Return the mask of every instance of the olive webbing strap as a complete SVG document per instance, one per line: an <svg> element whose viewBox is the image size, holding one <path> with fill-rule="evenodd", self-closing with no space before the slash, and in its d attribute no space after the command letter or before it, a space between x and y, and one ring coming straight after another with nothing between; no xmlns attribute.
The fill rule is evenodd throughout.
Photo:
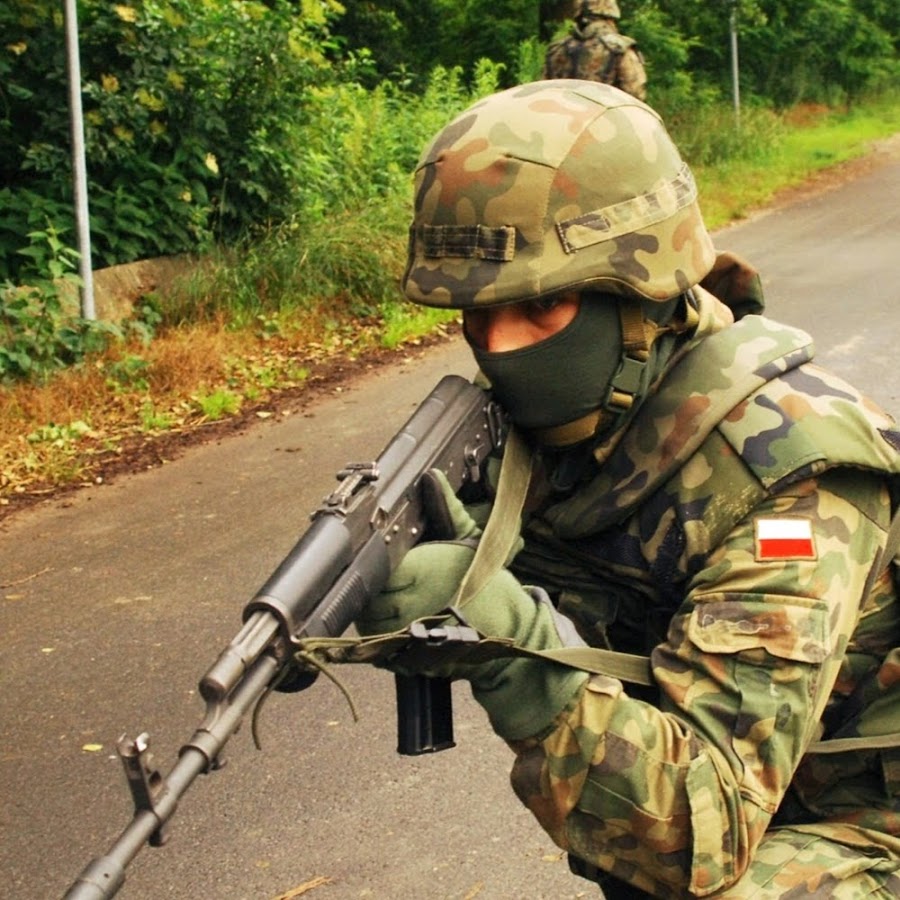
<svg viewBox="0 0 900 900"><path fill-rule="evenodd" d="M537 655L543 658L585 671L617 678L621 680L644 685L652 685L656 683L652 675L652 670L649 657L587 646L570 646L552 650L539 651Z"/></svg>
<svg viewBox="0 0 900 900"><path fill-rule="evenodd" d="M510 428L500 472L496 496L491 513L471 563L451 605L457 608L464 607L507 562L521 531L521 517L533 467L534 455L516 429ZM646 685L653 684L648 657L582 646L536 651L533 655L575 668Z"/></svg>
<svg viewBox="0 0 900 900"><path fill-rule="evenodd" d="M807 747L806 754L824 755L856 751L883 750L900 747L900 732L886 735L861 736L833 739L828 739L814 742Z"/></svg>
<svg viewBox="0 0 900 900"><path fill-rule="evenodd" d="M472 561L455 595L451 605L458 608L463 606L479 593L488 581L505 566L521 530L522 512L531 477L534 455L516 428L511 426L508 433L499 476L496 495L489 518L478 544Z"/></svg>

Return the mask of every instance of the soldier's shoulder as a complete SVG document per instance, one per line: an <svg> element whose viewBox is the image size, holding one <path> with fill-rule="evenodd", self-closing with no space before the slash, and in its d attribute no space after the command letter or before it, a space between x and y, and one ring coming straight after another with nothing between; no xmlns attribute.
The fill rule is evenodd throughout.
<svg viewBox="0 0 900 900"><path fill-rule="evenodd" d="M611 50L616 52L623 53L632 48L636 48L637 42L631 37L618 33L604 33L601 38L604 44Z"/></svg>
<svg viewBox="0 0 900 900"><path fill-rule="evenodd" d="M566 48L574 39L570 36L566 36L550 42L547 47L547 54L549 55L557 53Z"/></svg>

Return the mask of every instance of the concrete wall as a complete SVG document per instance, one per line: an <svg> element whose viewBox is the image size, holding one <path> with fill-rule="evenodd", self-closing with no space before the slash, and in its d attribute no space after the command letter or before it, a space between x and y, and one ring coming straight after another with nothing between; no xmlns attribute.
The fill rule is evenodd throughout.
<svg viewBox="0 0 900 900"><path fill-rule="evenodd" d="M142 296L154 291L163 292L179 279L189 276L196 269L197 259L187 256L175 256L139 261L94 271L94 299L97 318L117 322L127 317L135 304Z"/></svg>

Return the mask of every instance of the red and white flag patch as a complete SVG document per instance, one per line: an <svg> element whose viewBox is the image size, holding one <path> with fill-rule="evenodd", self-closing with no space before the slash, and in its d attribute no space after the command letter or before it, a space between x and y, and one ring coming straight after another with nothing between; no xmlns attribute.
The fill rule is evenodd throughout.
<svg viewBox="0 0 900 900"><path fill-rule="evenodd" d="M817 559L811 521L801 518L757 518L755 522L755 544L756 560L774 560Z"/></svg>

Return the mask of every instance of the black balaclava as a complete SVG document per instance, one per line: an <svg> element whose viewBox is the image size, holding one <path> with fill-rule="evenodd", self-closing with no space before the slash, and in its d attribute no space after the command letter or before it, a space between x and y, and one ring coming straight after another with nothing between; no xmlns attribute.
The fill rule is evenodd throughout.
<svg viewBox="0 0 900 900"><path fill-rule="evenodd" d="M577 314L562 330L538 342L512 351L490 352L478 347L466 336L480 369L491 384L495 396L517 426L533 435L539 443L566 447L567 441L546 440L548 434L599 411L591 431L580 436L579 441L608 435L631 416L670 353L664 352L661 359L657 340L651 342L650 351L636 378L634 408L625 412L609 408L610 390L626 362L619 297L584 291ZM658 334L667 329L660 328L672 318L682 298L662 303L646 302L641 305L643 317L653 322Z"/></svg>
<svg viewBox="0 0 900 900"><path fill-rule="evenodd" d="M619 364L622 339L616 304L594 302L585 297L572 321L558 332L536 343L512 351L488 352L469 342L478 365L491 384L496 398L519 427L527 431L557 427L580 418L602 406L606 398L609 383Z"/></svg>

